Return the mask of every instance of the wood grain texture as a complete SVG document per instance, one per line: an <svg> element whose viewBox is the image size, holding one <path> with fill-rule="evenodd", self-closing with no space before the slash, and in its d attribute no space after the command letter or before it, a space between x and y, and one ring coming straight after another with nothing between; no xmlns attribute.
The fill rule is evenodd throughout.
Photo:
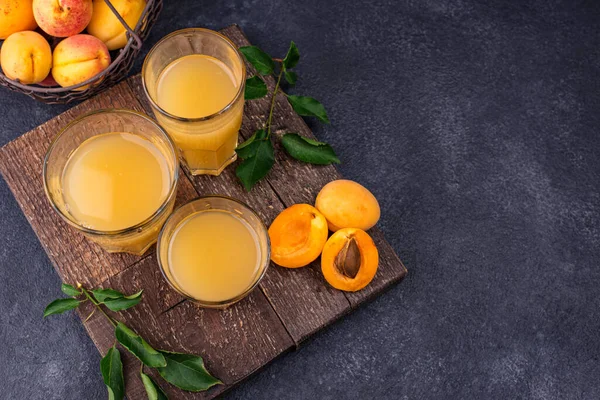
<svg viewBox="0 0 600 400"><path fill-rule="evenodd" d="M226 384L202 393L186 393L166 384L153 372L146 369L172 398L200 399L213 398L247 377L284 352L294 348L316 332L402 278L407 271L379 230L375 228L369 231L380 250L380 266L376 277L371 285L357 293L343 293L328 286L322 277L319 259L306 268L288 269L271 264L261 284L245 299L225 310L202 309L173 290L164 279L158 267L153 248L142 257L125 254L109 254L64 223L52 209L45 196L41 179L43 157L53 137L71 120L86 112L102 108L128 108L153 114L143 92L141 77L137 75L49 121L0 149L0 169L19 204L63 281L70 283L82 282L89 287L111 287L128 294L144 289L143 301L134 308L112 315L134 329L156 348L202 355L209 369ZM277 96L274 117L274 130L277 162L266 179L258 183L251 192L246 192L235 175L235 166L226 169L219 177L193 176L182 169L178 189L177 206L200 195L219 194L238 198L254 209L267 225L286 207L301 202L313 204L316 195L324 184L341 176L335 167L304 164L289 157L280 146L279 139L286 132L296 132L307 137L314 137L302 118L295 114L284 94ZM90 336L103 355L114 343L114 329L99 312L86 319L93 309L89 303L77 310ZM246 102L240 137L246 139L265 122L270 100L266 98ZM131 400L146 398L139 376L139 361L121 348L126 371L127 398ZM221 31L239 46L250 44L238 26L232 26ZM273 90L274 80L267 76L266 83Z"/></svg>
<svg viewBox="0 0 600 400"><path fill-rule="evenodd" d="M293 348L294 343L283 327L275 312L261 291L255 290L245 299L224 310L203 309L191 302L185 302L161 316L165 326L170 327L170 334L180 345L174 347L175 351L189 352L204 355L208 368L225 383L226 387L220 387L215 390L223 390L247 377L284 352Z"/></svg>

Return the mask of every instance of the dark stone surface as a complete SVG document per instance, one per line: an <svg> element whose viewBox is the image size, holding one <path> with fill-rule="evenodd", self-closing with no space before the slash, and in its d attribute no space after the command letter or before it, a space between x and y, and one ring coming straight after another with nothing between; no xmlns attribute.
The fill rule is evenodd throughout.
<svg viewBox="0 0 600 400"><path fill-rule="evenodd" d="M343 161L341 172L372 189L382 205L381 227L410 270L405 282L316 337L297 352L286 355L234 391L229 398L366 399L600 399L600 189L600 111L600 3L592 1L456 1L428 0L406 1L233 1L169 1L145 49L173 29L194 26L221 27L238 22L254 43L275 54L283 54L290 39L296 40L302 54L296 93L312 95L325 103L332 119L331 126L314 125L317 136L331 143ZM5 184L0 179L0 345L0 399L101 399L106 397L98 366L99 356L76 316L70 314L42 321L41 312L46 303L59 295L59 279ZM61 112L65 107L43 105L0 89L1 143L3 144Z"/></svg>

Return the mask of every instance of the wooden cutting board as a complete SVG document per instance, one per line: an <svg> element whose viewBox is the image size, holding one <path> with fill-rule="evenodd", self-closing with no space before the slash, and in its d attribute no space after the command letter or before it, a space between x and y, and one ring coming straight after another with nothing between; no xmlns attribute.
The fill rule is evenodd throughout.
<svg viewBox="0 0 600 400"><path fill-rule="evenodd" d="M203 309L184 299L165 282L158 267L153 248L141 257L125 254L109 254L64 223L52 209L45 196L42 181L42 163L47 148L59 130L79 115L101 108L127 108L153 115L142 90L140 76L136 75L99 95L69 110L9 143L0 150L0 170L62 280L67 283L83 282L87 287L111 287L130 294L144 288L143 301L137 306L122 312L116 317L141 334L154 348L192 353L202 355L209 370L225 383L201 394L184 392L156 378L171 399L196 399L213 398L247 377L286 351L294 349L319 330L402 279L407 270L377 227L369 231L379 249L380 263L376 277L368 287L356 293L345 293L329 287L322 277L318 260L306 268L286 269L272 264L261 283L247 298L225 310ZM248 204L269 224L285 208L297 203L313 203L320 188L329 181L342 178L335 167L310 165L293 160L281 148L279 141L275 140L277 161L267 178L256 185L250 193L246 192L236 178L233 166L226 169L219 177L182 174L177 199L178 205L202 195L219 194L235 197ZM285 132L296 132L307 137L314 137L304 120L295 113L283 94L278 94L273 120L274 133L279 137ZM102 355L114 342L114 328L97 312L84 325ZM269 106L269 99L247 101L240 136L245 140L264 122ZM127 397L131 400L147 398L139 377L139 363L123 350ZM221 31L239 46L250 45L239 27L234 25ZM90 307L78 310L82 320L92 311ZM274 86L273 79L269 76L266 80L271 91ZM255 74L254 69L248 64L249 74Z"/></svg>

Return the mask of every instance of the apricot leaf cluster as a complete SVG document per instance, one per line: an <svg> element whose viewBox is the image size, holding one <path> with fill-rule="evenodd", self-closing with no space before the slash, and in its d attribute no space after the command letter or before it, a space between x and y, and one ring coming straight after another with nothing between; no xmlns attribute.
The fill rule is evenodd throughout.
<svg viewBox="0 0 600 400"><path fill-rule="evenodd" d="M247 140L238 146L236 152L242 160L236 170L236 174L246 189L250 191L254 185L268 174L275 162L274 147L271 138L272 122L276 96L279 92L284 93L295 112L302 116L314 117L325 123L330 123L326 110L320 102L311 97L285 94L281 89L282 78L286 81L289 86L295 85L298 79L296 72L292 70L299 62L300 54L296 44L292 41L286 55L283 59L274 58L256 46L241 46L240 51L259 74L246 79L245 94L245 100L251 100L263 98L269 94L268 86L259 75L271 75L276 76L276 83L271 96L269 113L263 128L259 129ZM303 162L322 165L340 162L331 146L326 143L317 141L301 136L296 133L285 133L281 139L283 147L290 156Z"/></svg>
<svg viewBox="0 0 600 400"><path fill-rule="evenodd" d="M144 373L144 367L154 368L164 380L175 386L187 391L197 392L206 390L211 387L222 383L208 372L204 366L203 359L198 355L177 353L155 349L132 329L107 314L102 307L102 305L112 311L120 311L135 306L141 301L142 291L128 296L111 288L88 290L81 285L74 286L62 283L61 290L70 298L63 298L55 300L48 305L44 312L44 317L65 312L77 308L80 304L90 301L94 306L94 310L88 317L86 321L97 311L101 312L114 327L116 341L139 360L141 364L140 376L149 400L164 400L168 397L152 378ZM108 399L113 400L122 400L125 395L125 386L122 361L120 352L115 343L101 360L100 365L101 373L108 392Z"/></svg>

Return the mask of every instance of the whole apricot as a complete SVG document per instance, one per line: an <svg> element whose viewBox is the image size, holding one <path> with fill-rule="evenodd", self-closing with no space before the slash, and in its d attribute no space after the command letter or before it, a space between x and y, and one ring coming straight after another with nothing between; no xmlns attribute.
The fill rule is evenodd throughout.
<svg viewBox="0 0 600 400"><path fill-rule="evenodd" d="M92 0L33 0L33 14L37 23L41 29L50 35L57 37L67 37L75 35L83 31L91 20L92 14Z"/></svg>
<svg viewBox="0 0 600 400"><path fill-rule="evenodd" d="M18 80L22 83L27 84L32 84L40 82L44 80L50 71L52 60L52 55L50 46L46 40L38 33L31 31L23 31L11 34L5 41L0 49L0 65L4 73L9 79Z"/></svg>
<svg viewBox="0 0 600 400"><path fill-rule="evenodd" d="M325 216L328 222L329 229L334 232L342 228L359 228L363 230L368 230L376 224L380 217L380 209L378 201L370 191L358 183L350 180L335 180L325 185L321 190L317 196L315 204L316 208Z"/></svg>
<svg viewBox="0 0 600 400"><path fill-rule="evenodd" d="M53 54L53 60L52 75L58 84L63 87L72 86L90 79L104 70L110 65L111 59L108 50L102 41L93 36L85 34L79 34L62 40L56 47ZM87 85L75 90L86 90Z"/></svg>
<svg viewBox="0 0 600 400"><path fill-rule="evenodd" d="M116 50L124 47L127 42L126 29L110 9L104 0L93 0L93 11L91 20L87 28L87 32L103 41L109 50ZM146 0L111 0L112 4L120 15L131 29L135 29L137 23L141 16L146 4Z"/></svg>
<svg viewBox="0 0 600 400"><path fill-rule="evenodd" d="M328 232L326 219L319 211L309 204L296 204L284 210L275 218L268 231L271 244L271 260L278 265L289 268L296 268L306 266L319 257L327 239Z"/></svg>
<svg viewBox="0 0 600 400"><path fill-rule="evenodd" d="M356 291L360 290L369 284L376 274L378 267L379 257L377 248L372 239L365 231L355 228L344 228L335 232L329 239L324 246L321 258L321 264L322 272L327 282L336 289L347 291Z"/></svg>
<svg viewBox="0 0 600 400"><path fill-rule="evenodd" d="M22 31L34 30L37 26L36 22L33 15L32 0L0 0L0 40L4 40L9 36L14 33Z"/></svg>

